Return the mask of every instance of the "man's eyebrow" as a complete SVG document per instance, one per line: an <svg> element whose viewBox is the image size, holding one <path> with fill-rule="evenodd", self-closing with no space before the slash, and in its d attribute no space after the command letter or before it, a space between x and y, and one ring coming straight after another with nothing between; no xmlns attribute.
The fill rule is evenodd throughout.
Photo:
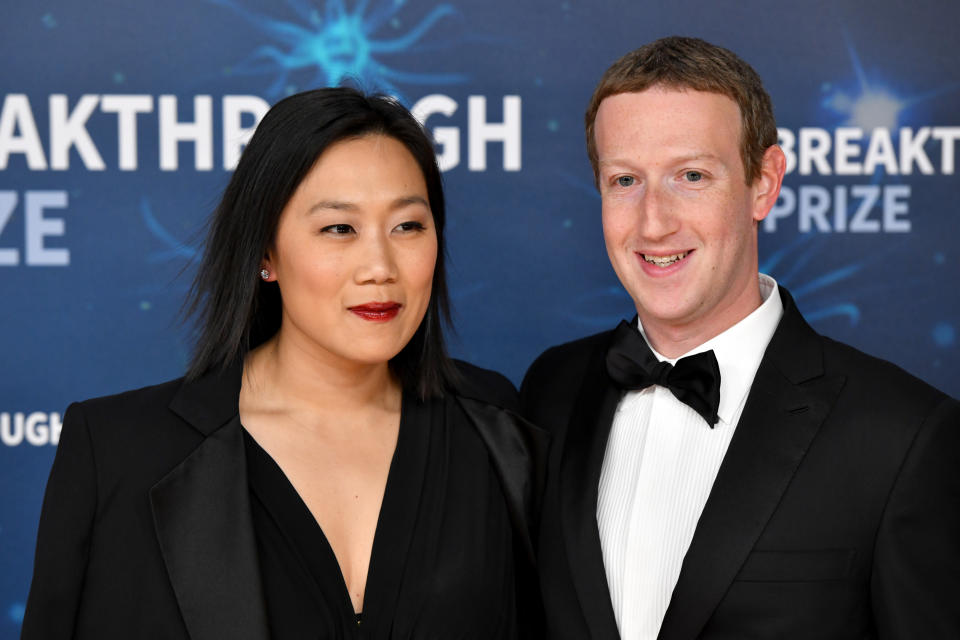
<svg viewBox="0 0 960 640"><path fill-rule="evenodd" d="M689 153L681 153L669 159L666 163L675 164L700 160L709 160L723 163L723 159L718 155L710 152L691 152ZM632 166L636 164L630 157L617 158L598 159L598 167L617 166Z"/></svg>
<svg viewBox="0 0 960 640"><path fill-rule="evenodd" d="M698 152L680 156L675 160L678 162L683 162L699 160L710 160L722 162L722 158L714 153L706 152Z"/></svg>

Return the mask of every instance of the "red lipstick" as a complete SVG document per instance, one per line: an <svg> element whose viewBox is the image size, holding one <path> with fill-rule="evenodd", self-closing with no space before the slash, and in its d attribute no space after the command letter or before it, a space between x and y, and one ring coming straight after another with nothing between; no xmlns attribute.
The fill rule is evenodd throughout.
<svg viewBox="0 0 960 640"><path fill-rule="evenodd" d="M385 322L391 320L397 316L402 305L396 302L390 301L386 302L371 302L347 308L362 319L374 322Z"/></svg>

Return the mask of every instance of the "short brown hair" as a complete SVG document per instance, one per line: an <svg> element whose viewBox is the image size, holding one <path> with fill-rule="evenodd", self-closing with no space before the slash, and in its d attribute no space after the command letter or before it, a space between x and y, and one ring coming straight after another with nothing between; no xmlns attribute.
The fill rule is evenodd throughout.
<svg viewBox="0 0 960 640"><path fill-rule="evenodd" d="M586 139L588 154L596 179L598 175L598 158L594 135L595 121L600 104L606 98L616 94L640 92L655 86L717 93L728 97L738 104L741 116L740 153L744 167L746 182L750 185L758 177L765 150L779 141L771 100L755 70L731 51L696 38L670 36L647 44L623 56L605 72L594 91L585 115Z"/></svg>

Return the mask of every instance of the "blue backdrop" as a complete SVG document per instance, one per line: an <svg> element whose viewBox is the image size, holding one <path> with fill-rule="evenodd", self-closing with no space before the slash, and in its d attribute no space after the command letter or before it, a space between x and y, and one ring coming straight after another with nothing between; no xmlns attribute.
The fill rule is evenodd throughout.
<svg viewBox="0 0 960 640"><path fill-rule="evenodd" d="M243 141L267 105L290 93L355 77L367 89L394 93L422 116L438 141L448 191L450 272L456 319L455 355L502 371L518 383L529 361L549 345L613 326L633 312L605 257L598 202L583 144L582 113L596 80L613 59L649 40L674 33L699 36L732 49L756 67L772 96L790 169L780 201L761 231L761 267L793 292L801 309L819 331L897 363L954 396L960 396L957 335L960 318L956 159L960 146L960 77L955 47L960 5L941 2L855 2L657 4L623 0L437 1L429 0L170 0L153 3L12 0L5 3L0 58L4 60L0 136L0 639L17 637L30 579L36 522L63 410L69 402L180 376L191 346L177 316L202 236L202 223L216 202Z"/></svg>

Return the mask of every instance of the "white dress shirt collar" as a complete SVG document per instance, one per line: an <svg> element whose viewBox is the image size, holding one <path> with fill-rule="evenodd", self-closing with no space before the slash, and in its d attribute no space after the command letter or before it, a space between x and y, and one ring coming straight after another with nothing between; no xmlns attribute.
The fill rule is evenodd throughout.
<svg viewBox="0 0 960 640"><path fill-rule="evenodd" d="M721 374L719 418L729 425L747 396L764 353L783 314L783 308L776 281L767 274L758 274L762 303L758 308L739 322L716 336L674 359L667 358L651 347L652 351L658 360L674 364L679 358L713 349ZM646 334L638 319L638 328L646 341Z"/></svg>

